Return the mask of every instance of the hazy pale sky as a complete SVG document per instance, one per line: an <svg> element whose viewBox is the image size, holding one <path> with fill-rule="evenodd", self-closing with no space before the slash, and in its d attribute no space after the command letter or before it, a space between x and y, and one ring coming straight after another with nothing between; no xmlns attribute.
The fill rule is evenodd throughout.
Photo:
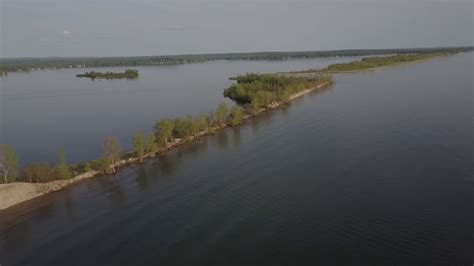
<svg viewBox="0 0 474 266"><path fill-rule="evenodd" d="M63 56L118 56L174 54L267 51L324 50L362 48L394 48L474 45L473 28L474 0L453 0L448 1L420 0L354 0L339 1L317 0L309 1L273 0L219 0L215 1L203 0L58 0L0 0L0 57Z"/></svg>

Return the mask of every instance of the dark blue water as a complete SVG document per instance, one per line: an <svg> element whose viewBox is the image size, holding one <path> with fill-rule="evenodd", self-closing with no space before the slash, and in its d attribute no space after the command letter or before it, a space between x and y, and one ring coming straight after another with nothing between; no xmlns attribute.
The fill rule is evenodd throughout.
<svg viewBox="0 0 474 266"><path fill-rule="evenodd" d="M114 176L100 177L80 183L67 189L0 212L0 264L5 265L341 265L472 265L474 258L474 172L473 65L474 53L434 59L426 62L363 73L337 75L331 88L294 101L287 107L261 117L248 123L175 150L168 155L125 170Z"/></svg>

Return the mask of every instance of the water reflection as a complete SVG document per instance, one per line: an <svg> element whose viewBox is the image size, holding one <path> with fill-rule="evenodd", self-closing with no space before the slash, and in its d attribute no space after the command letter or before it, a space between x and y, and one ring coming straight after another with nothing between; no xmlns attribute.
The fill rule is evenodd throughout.
<svg viewBox="0 0 474 266"><path fill-rule="evenodd" d="M126 195L124 191L121 186L119 181L114 178L117 176L105 176L97 178L97 182L100 187L106 194L110 203L111 207L119 207L126 199Z"/></svg>
<svg viewBox="0 0 474 266"><path fill-rule="evenodd" d="M47 221L51 219L58 212L56 205L53 201L58 199L56 195L43 198L44 202L38 202L37 208L34 212L29 212L27 208L22 209L20 205L18 210L12 209L8 209L2 212L2 219L0 225L1 230L0 233L0 238L3 239L3 248L0 252L0 265L2 262L1 260L2 250L12 254L27 247L31 243L30 239L31 235L30 231L32 226L31 221L35 221L35 225L47 224ZM14 218L18 219L18 217L24 218L19 222Z"/></svg>
<svg viewBox="0 0 474 266"><path fill-rule="evenodd" d="M153 165L153 166L157 166L162 176L166 176L165 177L173 175L177 168L175 159L170 157L167 153L166 155L158 157Z"/></svg>
<svg viewBox="0 0 474 266"><path fill-rule="evenodd" d="M145 164L140 164L140 165L136 167L135 176L136 174L136 182L139 188L143 191L148 190L150 186L151 183L150 176L148 173L148 170Z"/></svg>
<svg viewBox="0 0 474 266"><path fill-rule="evenodd" d="M29 243L30 229L29 222L25 221L21 221L23 222L18 223L11 227L7 228L2 232L2 236L4 243L4 250L10 253L14 253L19 250L25 247Z"/></svg>
<svg viewBox="0 0 474 266"><path fill-rule="evenodd" d="M208 137L204 137L200 139L199 140L188 143L183 146L182 146L175 150L176 157L179 159L186 157L194 157L199 154L206 151L208 147Z"/></svg>
<svg viewBox="0 0 474 266"><path fill-rule="evenodd" d="M232 131L233 131L233 139L234 147L239 146L241 143L241 127L239 126L235 127L234 127Z"/></svg>
<svg viewBox="0 0 474 266"><path fill-rule="evenodd" d="M228 130L221 130L223 131L219 132L215 135L217 143L219 149L223 150L227 148L229 144L228 135Z"/></svg>
<svg viewBox="0 0 474 266"><path fill-rule="evenodd" d="M63 195L63 205L67 213L67 214L70 218L74 218L74 209L73 207L74 203L72 195L72 189L65 189Z"/></svg>

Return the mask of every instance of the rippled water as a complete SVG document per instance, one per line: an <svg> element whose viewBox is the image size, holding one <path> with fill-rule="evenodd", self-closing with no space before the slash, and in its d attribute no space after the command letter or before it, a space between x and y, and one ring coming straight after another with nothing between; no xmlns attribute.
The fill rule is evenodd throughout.
<svg viewBox="0 0 474 266"><path fill-rule="evenodd" d="M471 265L474 258L474 180L473 65L474 53L434 59L426 62L363 73L337 75L335 84L331 88L294 101L287 107L268 114L248 123L175 150L168 155L125 170L116 175L94 178L64 190L0 212L0 264L5 265L246 265L313 265L318 264L371 265Z"/></svg>

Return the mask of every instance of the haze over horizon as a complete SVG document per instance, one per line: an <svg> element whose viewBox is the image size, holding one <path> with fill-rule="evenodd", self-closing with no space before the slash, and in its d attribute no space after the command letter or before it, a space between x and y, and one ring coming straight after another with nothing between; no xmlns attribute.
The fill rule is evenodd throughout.
<svg viewBox="0 0 474 266"><path fill-rule="evenodd" d="M404 48L427 47L474 46L473 27L473 1L411 1L395 0L373 1L362 0L330 2L326 1L281 1L259 0L239 2L229 0L213 1L176 1L124 0L120 1L102 0L97 1L85 0L38 0L5 0L0 3L0 57L41 57L60 56L64 57L99 56L139 56L183 54L274 51Z"/></svg>

